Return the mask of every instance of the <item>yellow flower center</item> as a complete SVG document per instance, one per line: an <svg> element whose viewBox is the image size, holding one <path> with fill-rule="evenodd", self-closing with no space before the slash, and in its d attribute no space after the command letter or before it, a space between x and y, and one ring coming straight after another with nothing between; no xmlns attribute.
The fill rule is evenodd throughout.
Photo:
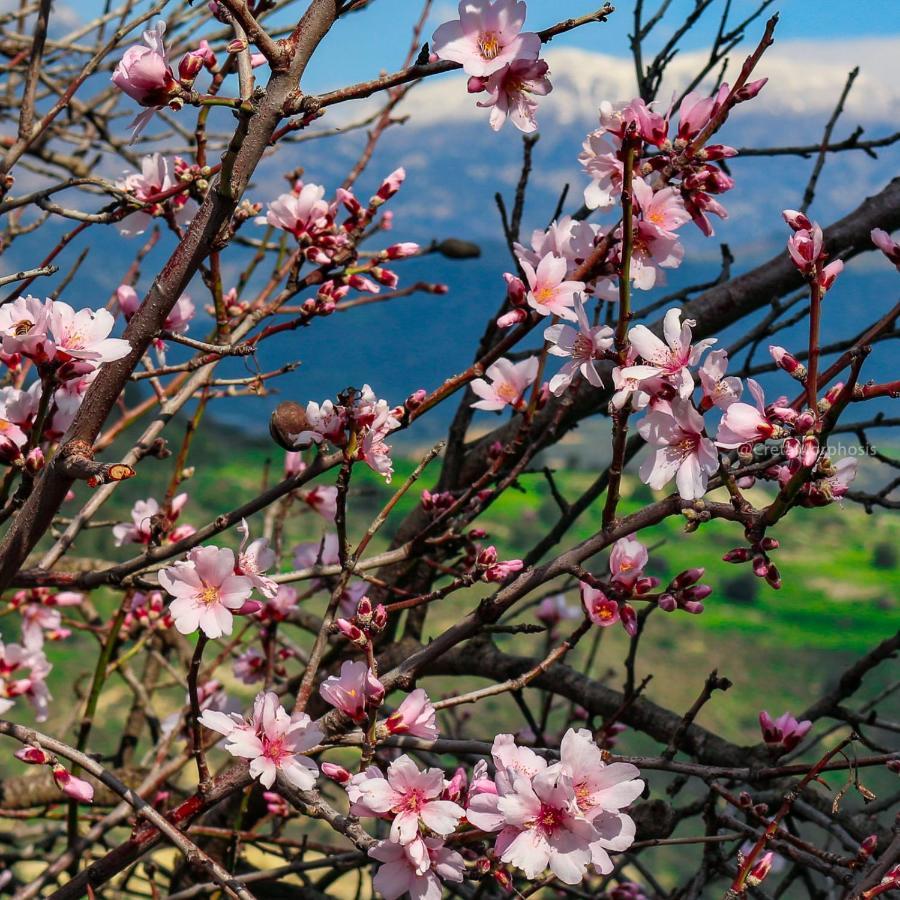
<svg viewBox="0 0 900 900"><path fill-rule="evenodd" d="M482 32L479 37L478 45L480 54L484 60L493 60L499 55L502 49L499 36L496 32Z"/></svg>
<svg viewBox="0 0 900 900"><path fill-rule="evenodd" d="M518 390L510 384L505 382L497 387L496 392L498 397L508 403L514 403L519 397Z"/></svg>
<svg viewBox="0 0 900 900"><path fill-rule="evenodd" d="M209 586L206 586L201 592L198 599L204 604L208 606L219 601L219 597L218 588Z"/></svg>

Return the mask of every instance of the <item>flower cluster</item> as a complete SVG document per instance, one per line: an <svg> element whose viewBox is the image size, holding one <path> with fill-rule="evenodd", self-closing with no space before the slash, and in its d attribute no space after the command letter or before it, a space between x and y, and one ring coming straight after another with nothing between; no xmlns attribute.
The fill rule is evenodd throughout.
<svg viewBox="0 0 900 900"><path fill-rule="evenodd" d="M409 242L396 243L362 261L357 258L356 245L363 232L373 224L381 207L398 192L407 174L402 167L389 174L365 206L348 189L339 188L333 201L326 201L324 186L297 180L291 190L269 203L266 215L255 218L256 223L285 231L295 238L307 260L317 265L330 266L340 264L343 268L342 274L325 281L319 288L317 301L311 301L313 308L321 307L320 312L329 312L352 289L379 294L382 285L392 288L398 285L398 276L384 263L418 254L419 245Z"/></svg>
<svg viewBox="0 0 900 900"><path fill-rule="evenodd" d="M534 97L548 94L552 89L548 64L539 58L541 39L536 33L522 31L526 15L526 4L521 0L461 0L458 8L459 18L442 24L434 33L431 44L436 58L458 63L469 77L467 87L470 94L486 95L476 105L490 109L490 126L499 131L508 117L521 132L530 133L537 129L536 117L537 103Z"/></svg>
<svg viewBox="0 0 900 900"><path fill-rule="evenodd" d="M497 735L491 753L496 772L493 781L482 775L469 788L466 816L469 823L487 833L498 833L494 851L501 861L519 868L529 880L538 878L547 868L566 885L580 883L591 865L604 875L614 868L608 853L627 849L634 840L635 828L633 820L621 811L641 795L644 785L635 766L625 763L607 764L588 731L569 729L562 739L559 762L552 764L529 749L515 745L512 735Z"/></svg>
<svg viewBox="0 0 900 900"><path fill-rule="evenodd" d="M132 522L116 524L112 530L116 546L132 543L147 545L165 542L175 543L195 533L195 528L187 524L176 526L176 522L189 497L186 493L181 493L166 501L162 507L154 497L135 501L131 511Z"/></svg>
<svg viewBox="0 0 900 900"><path fill-rule="evenodd" d="M327 442L343 449L351 458L363 461L389 483L393 473L393 465L390 454L391 448L385 441L390 432L400 427L404 411L402 407L390 407L385 400L377 398L370 385L364 385L361 391L349 390L341 394L336 404L329 399L320 404L310 401L299 421L302 430L288 436L295 446L300 449Z"/></svg>
<svg viewBox="0 0 900 900"><path fill-rule="evenodd" d="M25 697L34 709L36 720L40 722L47 719L50 695L46 680L52 668L41 648L13 643L9 645L0 640L0 714L4 714L14 706L16 697Z"/></svg>
<svg viewBox="0 0 900 900"><path fill-rule="evenodd" d="M120 190L132 196L142 204L142 208L125 216L116 224L121 235L129 237L143 234L150 226L154 218L164 218L176 227L184 227L191 221L196 206L190 201L188 187L192 171L190 166L178 157L171 161L158 152L142 157L141 171L128 173L116 184ZM118 299L124 313L128 319L138 307L133 297L126 291L124 297L120 294Z"/></svg>
<svg viewBox="0 0 900 900"><path fill-rule="evenodd" d="M209 709L205 710L199 720L204 726L225 736L225 747L232 755L249 760L249 772L266 788L272 787L279 772L290 784L303 791L313 787L318 773L318 767L304 754L319 743L324 734L305 712L289 715L279 703L276 693L265 692L257 695L250 719Z"/></svg>

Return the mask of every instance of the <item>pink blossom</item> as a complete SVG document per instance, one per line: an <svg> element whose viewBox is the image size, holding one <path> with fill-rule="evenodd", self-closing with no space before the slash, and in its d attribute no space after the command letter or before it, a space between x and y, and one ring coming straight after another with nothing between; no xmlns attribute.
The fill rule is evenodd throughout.
<svg viewBox="0 0 900 900"><path fill-rule="evenodd" d="M387 840L379 842L369 850L369 855L382 863L373 879L373 888L386 900L393 900L408 892L412 900L439 900L443 895L442 882L462 883L465 870L465 862L460 854L444 846L444 842L434 837L416 838L414 842L404 845Z"/></svg>
<svg viewBox="0 0 900 900"><path fill-rule="evenodd" d="M602 231L599 226L564 215L557 221L552 222L546 230L537 229L532 232L530 249L518 243L514 244L516 256L521 261L526 261L535 268L543 257L551 254L564 258L567 264L567 271L571 273L589 258ZM525 305L526 300L526 290L520 279L506 272L503 278L507 279L510 302L515 306Z"/></svg>
<svg viewBox="0 0 900 900"><path fill-rule="evenodd" d="M449 60L459 63L468 75L486 77L517 60L536 60L540 49L540 39L537 34L521 32L526 13L526 4L521 0L461 0L458 7L459 19L444 23L435 32L432 39L432 49L439 59Z"/></svg>
<svg viewBox="0 0 900 900"><path fill-rule="evenodd" d="M821 257L823 249L823 237L822 230L817 224L813 223L811 229L801 229L794 232L788 240L788 252L796 267L805 275L811 275L815 270L815 266Z"/></svg>
<svg viewBox="0 0 900 900"><path fill-rule="evenodd" d="M636 204L642 215L645 224L655 229L662 235L670 235L692 218L686 208L680 194L675 188L669 187L655 192L643 178L634 178L632 187Z"/></svg>
<svg viewBox="0 0 900 900"><path fill-rule="evenodd" d="M359 435L357 454L358 458L366 462L372 470L384 477L388 484L392 480L393 466L391 455L391 447L384 441L388 434L401 426L398 416L402 411L389 407L385 400L376 398L369 385L364 385L354 412L355 421L362 426Z"/></svg>
<svg viewBox="0 0 900 900"><path fill-rule="evenodd" d="M571 384L575 376L579 372L593 387L600 387L602 383L596 364L613 345L614 337L612 329L607 326L592 326L587 317L581 298L576 294L574 304L578 325L578 329L562 323L551 325L544 332L544 337L551 345L548 350L551 355L569 358L559 372L549 382L550 391L556 396L560 396Z"/></svg>
<svg viewBox="0 0 900 900"><path fill-rule="evenodd" d="M532 97L545 95L551 92L552 86L547 76L549 71L548 64L542 60L519 59L494 72L483 83L483 89L488 95L487 99L478 101L477 106L491 109L490 120L491 127L497 132L508 118L522 133L532 133L537 129L536 114L538 104Z"/></svg>
<svg viewBox="0 0 900 900"><path fill-rule="evenodd" d="M351 813L364 816L393 816L389 840L399 844L411 844L419 835L420 822L437 835L451 835L465 811L455 802L440 799L445 787L444 773L439 769L431 767L421 772L412 759L404 754L392 762L388 768L386 777L375 766L353 777L347 791L351 804Z"/></svg>
<svg viewBox="0 0 900 900"><path fill-rule="evenodd" d="M252 715L248 721L235 714L227 715L218 711L205 710L199 721L206 727L226 736L225 748L233 755L250 760L249 771L266 788L271 788L279 772L294 786L301 790L312 789L318 774L318 768L314 762L303 755L321 741L323 733L306 713L288 714L279 703L277 695L272 692L260 692L255 699Z"/></svg>
<svg viewBox="0 0 900 900"><path fill-rule="evenodd" d="M328 203L323 200L325 188L319 185L298 181L291 192L280 195L276 200L269 203L267 215L256 219L257 224L266 224L289 232L298 240L307 235L310 230L319 225L329 212Z"/></svg>
<svg viewBox="0 0 900 900"><path fill-rule="evenodd" d="M609 568L614 582L630 590L634 588L637 581L643 577L643 571L648 562L649 556L646 546L636 539L628 537L617 540L611 552L609 562Z"/></svg>
<svg viewBox="0 0 900 900"><path fill-rule="evenodd" d="M244 576L267 600L275 597L279 588L278 584L264 573L275 564L277 559L275 551L271 549L267 538L257 538L246 547L249 537L249 526L244 518L238 528L242 536L235 570L236 574Z"/></svg>
<svg viewBox="0 0 900 900"><path fill-rule="evenodd" d="M395 712L390 715L384 723L388 731L392 734L406 734L428 740L436 740L439 734L436 722L436 712L426 692L422 688L417 688L407 695Z"/></svg>
<svg viewBox="0 0 900 900"><path fill-rule="evenodd" d="M253 684L264 679L266 675L266 657L255 648L251 647L237 658L231 668L235 677L245 684Z"/></svg>
<svg viewBox="0 0 900 900"><path fill-rule="evenodd" d="M539 603L534 615L538 620L552 628L562 621L578 619L581 615L577 608L569 606L564 594L556 594L545 598Z"/></svg>
<svg viewBox="0 0 900 900"><path fill-rule="evenodd" d="M632 258L632 281L635 288L641 290L649 290L656 286L665 284L664 269L678 267L683 259L684 248L674 235L661 231L649 222L639 221L635 230Z"/></svg>
<svg viewBox="0 0 900 900"><path fill-rule="evenodd" d="M796 747L811 728L813 723L809 720L798 721L794 716L787 712L774 721L766 711L762 711L759 715L759 721L765 743L770 746L779 748L785 752L789 752Z"/></svg>
<svg viewBox="0 0 900 900"><path fill-rule="evenodd" d="M540 260L535 270L526 260L520 261L530 289L527 294L527 303L542 315L557 315L565 319L576 321L577 317L573 309L577 293L585 290L583 282L565 280L567 273L567 265L565 259L554 254L548 254Z"/></svg>
<svg viewBox="0 0 900 900"><path fill-rule="evenodd" d="M0 306L0 338L3 354L21 354L37 362L43 362L54 357L54 344L49 334L50 322L50 312L54 304L51 300L43 301L33 296L29 295L25 297L17 297L14 301Z"/></svg>
<svg viewBox="0 0 900 900"><path fill-rule="evenodd" d="M571 777L557 764L529 778L518 775L511 779L510 787L499 796L497 806L505 824L497 839L495 850L503 861L520 869L528 879L536 879L548 868L565 884L576 884L582 881L592 860L591 844L597 839L597 833L592 824L579 815Z"/></svg>
<svg viewBox="0 0 900 900"><path fill-rule="evenodd" d="M112 530L116 546L121 546L126 543L150 544L153 533L154 518L163 513L156 498L149 498L145 500L137 500L134 504L131 511L132 524L121 523L114 526ZM183 493L172 498L164 515L170 524L175 520L188 499L187 493Z"/></svg>
<svg viewBox="0 0 900 900"><path fill-rule="evenodd" d="M337 533L329 532L323 536L321 541L301 544L295 547L293 559L296 568L303 569L320 565L324 566L333 565L339 562L338 543Z"/></svg>
<svg viewBox="0 0 900 900"><path fill-rule="evenodd" d="M620 611L618 601L609 598L602 590L592 587L584 582L580 582L580 591L583 605L588 616L593 623L602 627L608 627L617 623L620 618Z"/></svg>
<svg viewBox="0 0 900 900"><path fill-rule="evenodd" d="M753 443L765 440L775 435L778 430L777 426L771 423L766 415L764 399L761 386L753 379L747 379L747 386L755 401L755 406L741 402L734 402L726 408L718 429L716 445L728 449L736 448L745 443Z"/></svg>
<svg viewBox="0 0 900 900"><path fill-rule="evenodd" d="M639 424L638 431L655 451L640 468L640 478L653 489L662 489L674 477L681 498L691 500L701 498L705 493L708 480L718 469L719 461L714 444L704 434L703 418L688 401L674 397L668 410L662 407L651 410Z"/></svg>
<svg viewBox="0 0 900 900"><path fill-rule="evenodd" d="M324 700L358 723L367 719L369 709L379 706L384 698L385 689L366 664L360 661L344 661L341 667L340 675L327 678L320 686L320 693Z"/></svg>
<svg viewBox="0 0 900 900"><path fill-rule="evenodd" d="M656 377L662 377L671 384L682 398L689 398L694 388L694 380L688 368L697 364L704 351L714 343L716 339L705 339L692 346L692 327L697 323L690 318L681 323L681 309L669 309L664 317L663 332L665 342L643 325L637 325L629 331L629 343L643 360L643 364L625 367L621 374L623 378L636 380L640 382Z"/></svg>
<svg viewBox="0 0 900 900"><path fill-rule="evenodd" d="M496 547L490 546L479 552L475 565L484 570L483 575L484 581L501 583L513 574L523 569L524 563L518 559L499 561Z"/></svg>
<svg viewBox="0 0 900 900"><path fill-rule="evenodd" d="M233 611L240 609L252 593L253 585L249 578L234 574L235 557L231 548L199 547L191 550L186 560L161 570L158 575L160 585L174 598L169 607L176 629L183 634L194 633L199 627L209 639L231 634L233 622Z"/></svg>
<svg viewBox="0 0 900 900"><path fill-rule="evenodd" d="M330 400L326 400L320 405L313 401L308 402L306 410L306 417L309 428L298 433L289 435L295 446L302 448L307 447L314 443L318 444L326 440L336 443L342 439L346 425L346 419L342 409L338 407Z"/></svg>
<svg viewBox="0 0 900 900"><path fill-rule="evenodd" d="M596 829L598 836L590 845L593 864L603 875L613 870L607 851L625 851L635 838L635 824L630 817L619 812L640 797L645 783L637 777L640 773L637 767L628 763L606 763L601 750L594 741L590 731L583 729L575 730L570 728L563 737L560 747L561 766L572 781L577 805L582 814Z"/></svg>
<svg viewBox="0 0 900 900"><path fill-rule="evenodd" d="M116 225L121 235L128 237L143 234L150 226L154 217L171 214L178 225L185 226L193 216L194 203L190 203L187 191L178 193L162 202L152 202L155 197L178 186L178 180L173 174L172 168L167 158L158 152L142 157L140 173L130 173L117 183L117 187L133 195L140 201L147 203L144 209L128 215Z"/></svg>
<svg viewBox="0 0 900 900"><path fill-rule="evenodd" d="M703 393L700 406L702 410L708 409L714 405L721 409L725 409L740 398L743 390L743 385L739 378L725 375L728 363L727 350L715 350L708 354L698 372Z"/></svg>
<svg viewBox="0 0 900 900"><path fill-rule="evenodd" d="M711 97L693 91L684 96L679 108L679 124L677 134L678 138L685 141L690 141L702 131L729 91L727 84L723 84L717 94Z"/></svg>
<svg viewBox="0 0 900 900"><path fill-rule="evenodd" d="M337 511L337 488L333 486L326 486L318 485L308 491L301 492L300 497L306 503L316 512L328 521L333 522Z"/></svg>
<svg viewBox="0 0 900 900"><path fill-rule="evenodd" d="M870 236L873 244L880 249L890 262L900 270L900 244L893 240L889 233L884 230L879 228L871 229Z"/></svg>
<svg viewBox="0 0 900 900"><path fill-rule="evenodd" d="M505 358L500 358L487 369L485 373L490 382L482 378L474 379L471 383L472 390L481 399L471 404L472 408L494 411L498 411L509 405L518 410L524 408L524 395L536 378L539 366L538 357L530 357L517 363L513 363Z"/></svg>
<svg viewBox="0 0 900 900"><path fill-rule="evenodd" d="M621 193L624 180L624 165L618 154L618 148L605 134L602 129L588 135L583 144L583 150L578 159L587 175L593 180L584 190L585 205L590 209L605 209L613 206Z"/></svg>
<svg viewBox="0 0 900 900"><path fill-rule="evenodd" d="M22 646L18 644L4 644L0 639L0 715L12 708L16 697L24 696L34 708L36 721L42 722L47 719L50 694L45 682L52 668L41 648Z"/></svg>
<svg viewBox="0 0 900 900"><path fill-rule="evenodd" d="M19 459L22 455L21 450L28 444L28 436L14 423L0 416L0 461L12 462Z"/></svg>
<svg viewBox="0 0 900 900"><path fill-rule="evenodd" d="M49 316L50 330L55 348L55 361L80 360L90 364L88 370L101 364L119 359L131 352L131 344L126 340L108 337L114 326L114 317L104 308L96 310L83 309L76 312L70 305L61 301L53 301Z"/></svg>
<svg viewBox="0 0 900 900"><path fill-rule="evenodd" d="M172 93L178 86L169 64L164 44L165 22L161 20L154 26L143 33L143 40L147 46L134 45L128 49L116 67L111 79L117 87L141 105L158 108L166 105Z"/></svg>
<svg viewBox="0 0 900 900"><path fill-rule="evenodd" d="M91 803L94 795L94 789L90 783L73 775L61 765L57 764L52 769L53 778L60 790L69 797L79 802Z"/></svg>

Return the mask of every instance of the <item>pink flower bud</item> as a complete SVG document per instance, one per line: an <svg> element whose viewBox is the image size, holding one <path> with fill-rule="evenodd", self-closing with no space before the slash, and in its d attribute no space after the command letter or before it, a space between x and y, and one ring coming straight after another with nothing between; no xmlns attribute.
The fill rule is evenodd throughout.
<svg viewBox="0 0 900 900"><path fill-rule="evenodd" d="M275 792L265 791L262 796L266 803L267 810L270 815L278 816L282 818L288 818L291 814L291 810L286 800Z"/></svg>
<svg viewBox="0 0 900 900"><path fill-rule="evenodd" d="M41 471L44 466L45 462L44 454L40 447L34 447L27 455L25 459L25 470L31 474L36 474Z"/></svg>
<svg viewBox="0 0 900 900"><path fill-rule="evenodd" d="M782 211L782 216L786 223L795 231L804 230L808 230L812 228L812 223L804 213L795 210L787 209Z"/></svg>
<svg viewBox="0 0 900 900"><path fill-rule="evenodd" d="M806 368L790 353L785 348L775 345L769 345L769 352L778 367L799 380L805 379L807 372Z"/></svg>
<svg viewBox="0 0 900 900"><path fill-rule="evenodd" d="M204 66L204 57L192 51L185 54L179 62L178 70L179 78L183 81L192 82L202 70Z"/></svg>
<svg viewBox="0 0 900 900"><path fill-rule="evenodd" d="M372 198L370 202L372 206L379 206L397 193L406 177L406 173L404 167L399 167L384 180L378 190L375 197Z"/></svg>
<svg viewBox="0 0 900 900"><path fill-rule="evenodd" d="M800 460L802 466L810 468L816 463L820 450L819 443L815 436L811 435L807 435L802 439Z"/></svg>
<svg viewBox="0 0 900 900"><path fill-rule="evenodd" d="M704 605L698 601L689 600L682 603L681 607L686 613L698 615L704 611Z"/></svg>
<svg viewBox="0 0 900 900"><path fill-rule="evenodd" d="M42 749L35 747L23 747L14 753L14 756L21 761L30 765L41 765L48 764L52 759L51 755Z"/></svg>
<svg viewBox="0 0 900 900"><path fill-rule="evenodd" d="M819 285L823 292L829 290L832 286L838 275L842 272L844 265L843 260L835 260L825 266L819 274L817 280Z"/></svg>
<svg viewBox="0 0 900 900"><path fill-rule="evenodd" d="M234 614L247 616L252 615L260 611L264 607L260 602L253 600L246 600L239 609L234 610Z"/></svg>
<svg viewBox="0 0 900 900"><path fill-rule="evenodd" d="M383 604L377 604L373 613L371 626L371 630L375 632L382 632L387 625L388 621L388 614Z"/></svg>
<svg viewBox="0 0 900 900"><path fill-rule="evenodd" d="M770 871L774 857L774 853L770 850L758 861L752 867L747 877L747 883L752 886L756 886L764 880Z"/></svg>
<svg viewBox="0 0 900 900"><path fill-rule="evenodd" d="M485 90L487 79L476 76L471 76L467 82L467 93L479 93Z"/></svg>
<svg viewBox="0 0 900 900"><path fill-rule="evenodd" d="M527 304L527 292L524 283L516 276L510 273L504 273L503 277L507 284L507 299L512 306L517 307L525 307Z"/></svg>
<svg viewBox="0 0 900 900"><path fill-rule="evenodd" d="M751 795L745 791L741 791L738 798L738 802L741 808L748 809L753 805L753 801Z"/></svg>
<svg viewBox="0 0 900 900"><path fill-rule="evenodd" d="M748 83L738 90L735 95L735 102L740 103L755 98L768 81L768 78L763 78L758 80Z"/></svg>
<svg viewBox="0 0 900 900"><path fill-rule="evenodd" d="M859 848L858 855L865 858L871 856L877 847L878 843L878 836L875 834L871 834L864 839L860 844Z"/></svg>
<svg viewBox="0 0 900 900"><path fill-rule="evenodd" d="M701 584L688 587L683 593L684 600L693 601L702 601L711 595L713 590L710 585Z"/></svg>
<svg viewBox="0 0 900 900"><path fill-rule="evenodd" d="M677 602L673 595L668 593L662 593L657 602L658 607L665 612L672 612L677 609Z"/></svg>
<svg viewBox="0 0 900 900"><path fill-rule="evenodd" d="M870 236L873 243L886 256L888 260L900 269L900 244L893 240L888 232L879 228L875 228L870 232Z"/></svg>
<svg viewBox="0 0 900 900"><path fill-rule="evenodd" d="M759 543L760 549L767 552L778 548L780 545L778 539L766 536Z"/></svg>
<svg viewBox="0 0 900 900"><path fill-rule="evenodd" d="M61 765L55 765L52 770L53 777L57 785L64 794L80 802L90 803L93 799L94 790L90 783L73 775Z"/></svg>
<svg viewBox="0 0 900 900"><path fill-rule="evenodd" d="M427 397L427 391L424 389L418 389L407 398L404 405L406 409L412 412L419 408Z"/></svg>
<svg viewBox="0 0 900 900"><path fill-rule="evenodd" d="M405 242L395 244L390 246L384 251L388 259L395 259L404 258L416 255L420 252L420 245L412 242Z"/></svg>
<svg viewBox="0 0 900 900"><path fill-rule="evenodd" d="M736 548L726 552L723 556L723 561L731 563L742 563L751 559L752 555L752 551L747 548Z"/></svg>
<svg viewBox="0 0 900 900"><path fill-rule="evenodd" d="M393 289L397 287L399 279L395 272L381 267L373 267L370 271L373 277L381 284Z"/></svg>
<svg viewBox="0 0 900 900"><path fill-rule="evenodd" d="M773 564L770 563L764 576L768 584L774 589L780 589L782 585L782 582L778 568Z"/></svg>
<svg viewBox="0 0 900 900"><path fill-rule="evenodd" d="M838 382L826 392L823 399L828 407L832 406L838 399L844 387L844 382Z"/></svg>
<svg viewBox="0 0 900 900"><path fill-rule="evenodd" d="M358 627L345 619L341 618L336 620L336 625L339 631L353 644L357 646L364 647L368 646L368 639Z"/></svg>
<svg viewBox="0 0 900 900"><path fill-rule="evenodd" d="M344 785L348 783L351 779L351 773L342 766L333 763L323 762L321 766L322 773L339 784Z"/></svg>
<svg viewBox="0 0 900 900"><path fill-rule="evenodd" d="M230 41L226 46L226 51L231 54L241 53L248 48L248 44L247 40L235 38Z"/></svg>
<svg viewBox="0 0 900 900"><path fill-rule="evenodd" d="M755 575L759 577L765 577L768 571L769 565L768 561L764 555L758 555L753 558L753 570Z"/></svg>
<svg viewBox="0 0 900 900"><path fill-rule="evenodd" d="M696 567L680 572L673 580L670 585L670 590L676 591L681 590L694 584L703 576L705 569L701 567Z"/></svg>
<svg viewBox="0 0 900 900"><path fill-rule="evenodd" d="M626 603L621 606L620 611L620 618L624 629L630 637L634 637L637 633L637 622L636 613L633 607Z"/></svg>
<svg viewBox="0 0 900 900"><path fill-rule="evenodd" d="M517 308L498 317L496 323L498 327L503 329L511 327L525 321L528 316L525 310Z"/></svg>
<svg viewBox="0 0 900 900"><path fill-rule="evenodd" d="M783 451L788 459L795 459L799 458L801 447L800 441L794 437L790 437L785 439L782 446Z"/></svg>

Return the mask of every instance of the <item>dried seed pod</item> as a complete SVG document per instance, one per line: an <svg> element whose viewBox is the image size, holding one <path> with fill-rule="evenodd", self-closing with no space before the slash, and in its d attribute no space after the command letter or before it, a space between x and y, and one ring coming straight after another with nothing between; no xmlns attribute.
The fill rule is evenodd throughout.
<svg viewBox="0 0 900 900"><path fill-rule="evenodd" d="M295 444L291 436L297 435L303 431L308 430L308 422L304 408L299 404L293 401L284 401L277 406L270 419L270 433L274 441L286 450L291 451L303 448L299 445Z"/></svg>

